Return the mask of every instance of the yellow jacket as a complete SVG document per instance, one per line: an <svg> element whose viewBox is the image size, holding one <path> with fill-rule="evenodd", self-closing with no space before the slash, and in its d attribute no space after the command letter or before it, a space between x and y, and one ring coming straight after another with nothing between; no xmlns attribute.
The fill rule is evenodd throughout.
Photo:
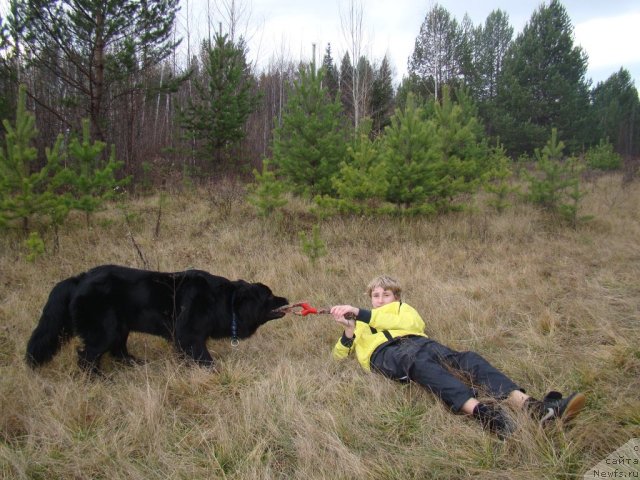
<svg viewBox="0 0 640 480"><path fill-rule="evenodd" d="M427 336L424 332L425 324L416 310L408 304L396 301L375 309L369 310L361 309L357 318L353 340L347 338L343 335L334 346L333 353L334 358L340 360L346 358L354 349L358 360L365 370L370 371L370 359L377 347L393 338L409 335Z"/></svg>

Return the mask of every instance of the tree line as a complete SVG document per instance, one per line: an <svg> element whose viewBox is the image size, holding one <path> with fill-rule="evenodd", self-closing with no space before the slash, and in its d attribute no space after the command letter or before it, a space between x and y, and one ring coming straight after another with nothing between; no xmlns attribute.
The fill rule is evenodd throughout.
<svg viewBox="0 0 640 480"><path fill-rule="evenodd" d="M556 0L540 6L516 38L505 11L493 10L482 25L474 25L467 16L460 22L438 3L427 11L408 63L408 74L397 88L393 85L390 61L366 58L358 47L357 29L361 27L362 9L352 8L348 20L353 42L339 60L334 59L331 44L327 44L318 66L281 58L259 72L251 66L245 39L229 27L225 33L220 25L185 62L181 58L176 22L179 0L72 0L9 0L9 10L2 20L0 66L0 117L15 120L19 86L24 85L28 109L34 113L38 135L34 140L40 167L46 163L45 150L58 140L81 136L86 121L91 139L113 146L116 158L123 162L122 175L133 175L135 184L150 176L169 178L174 174L208 176L233 172L250 173L253 168L261 168L265 159L273 159L272 166L286 170L296 157L301 163L292 167L305 173L305 164L318 154L319 132L330 131L333 136L359 143L364 123L370 140L394 135L394 118L445 106L445 100L459 105L479 123L473 132L488 145L500 146L510 159L531 158L548 143L553 128L565 144L567 153L575 156L605 142L632 165L640 148L640 123L637 119L640 102L630 74L624 67L593 87L585 77L588 59L584 51L573 43L573 28L564 6ZM317 136L298 157L285 152L284 137L303 133ZM322 113L313 132L305 125L295 126L295 109L306 112ZM315 172L317 184L326 184L322 193L336 193L328 173ZM322 82L315 99L300 91L314 83L307 76ZM334 143L337 155L347 156L347 143ZM304 180L297 188L306 189Z"/></svg>

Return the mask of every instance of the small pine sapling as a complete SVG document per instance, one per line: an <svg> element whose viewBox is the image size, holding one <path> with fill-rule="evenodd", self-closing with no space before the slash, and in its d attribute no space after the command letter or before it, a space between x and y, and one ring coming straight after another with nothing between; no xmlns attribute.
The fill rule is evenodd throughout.
<svg viewBox="0 0 640 480"><path fill-rule="evenodd" d="M315 224L312 229L311 236L308 238L305 232L299 232L302 249L311 262L312 266L316 265L318 259L326 255L327 251L326 246L321 237L319 225Z"/></svg>
<svg viewBox="0 0 640 480"><path fill-rule="evenodd" d="M114 198L122 187L128 183L129 177L120 180L116 179L115 172L122 167L123 162L117 161L115 155L115 150L112 145L110 155L105 163L101 160L106 143L98 141L90 142L89 121L83 120L83 127L82 140L74 137L69 144L68 153L72 167L65 170L65 174L59 178L70 187L73 198L73 208L85 213L87 224L89 226L91 214L100 209L106 201Z"/></svg>
<svg viewBox="0 0 640 480"><path fill-rule="evenodd" d="M32 145L38 134L35 124L35 116L26 110L26 95L24 87L20 87L15 125L4 119L3 124L6 131L5 140L6 148L0 148L0 218L5 222L13 220L20 220L24 231L29 232L30 220L37 215L45 215L51 207L52 197L50 190L50 184L52 177L59 168L56 156L47 156L47 163L37 171L34 167L38 159L37 149Z"/></svg>
<svg viewBox="0 0 640 480"><path fill-rule="evenodd" d="M268 217L288 203L283 196L285 189L285 185L276 178L275 174L270 168L270 161L264 160L261 173L255 168L253 172L256 182L250 186L251 192L248 198L249 203L255 207L260 217Z"/></svg>

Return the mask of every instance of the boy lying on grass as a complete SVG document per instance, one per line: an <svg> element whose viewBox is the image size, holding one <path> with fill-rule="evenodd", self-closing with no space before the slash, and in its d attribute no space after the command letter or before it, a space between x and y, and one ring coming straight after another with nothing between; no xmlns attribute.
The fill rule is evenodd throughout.
<svg viewBox="0 0 640 480"><path fill-rule="evenodd" d="M515 409L523 409L543 424L552 419L570 420L585 406L585 396L581 393L573 393L565 399L559 392L549 392L542 401L533 398L504 374L491 365L480 355L472 351L461 352L455 351L427 337L424 332L425 324L416 310L401 300L401 286L396 280L384 275L373 279L366 289L371 299L373 310L362 309L349 305L338 305L331 308L331 312L336 322L344 326L344 333L333 349L333 358L344 359L353 351L364 370L377 371L390 378L401 381L414 381L434 393L454 412L473 416L485 427L503 439L515 431L514 421L501 406L491 403L482 403L476 399L476 392L450 372L450 368L469 376L473 385L485 387L494 399L504 401Z"/></svg>

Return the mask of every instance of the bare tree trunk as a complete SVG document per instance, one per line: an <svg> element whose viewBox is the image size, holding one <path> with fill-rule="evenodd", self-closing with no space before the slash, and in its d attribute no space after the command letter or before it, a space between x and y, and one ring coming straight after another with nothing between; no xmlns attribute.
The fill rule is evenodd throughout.
<svg viewBox="0 0 640 480"><path fill-rule="evenodd" d="M211 9L210 4L211 0L207 0L207 26L208 32L207 39L211 45L212 40L211 27L213 20L211 16Z"/></svg>
<svg viewBox="0 0 640 480"><path fill-rule="evenodd" d="M250 36L248 31L251 17L251 3L246 0L217 0L216 4L218 12L221 18L225 20L228 34L231 40L235 43L240 35L246 39Z"/></svg>
<svg viewBox="0 0 640 480"><path fill-rule="evenodd" d="M12 28L13 39L15 47L14 65L16 74L17 83L18 87L22 82L22 49L21 45L22 35L20 32L16 31ZM12 0L10 3L10 7L11 13L14 19L18 19L17 0ZM15 94L17 99L18 91L16 90Z"/></svg>
<svg viewBox="0 0 640 480"><path fill-rule="evenodd" d="M92 81L90 81L91 96L90 105L90 117L93 131L99 140L105 140L100 123L101 112L103 96L104 76L104 61L105 63L104 52L105 47L104 38L104 26L105 20L104 15L101 11L96 18L96 23L95 44L92 57L92 72L91 70Z"/></svg>
<svg viewBox="0 0 640 480"><path fill-rule="evenodd" d="M360 68L360 62L364 55L363 51L365 42L363 29L364 19L362 0L350 0L347 13L345 14L341 13L341 28L346 40L353 67L353 73L351 81L351 92L353 103L353 110L354 126L356 131L363 117L367 115L369 92L371 88L371 80Z"/></svg>
<svg viewBox="0 0 640 480"><path fill-rule="evenodd" d="M162 90L164 75L164 70L165 68L164 63L161 66L159 87L159 91L157 95L156 103L155 107L154 124L153 132L154 138L154 145L157 141L158 137L158 129L159 131L158 123L160 108L161 95L160 91Z"/></svg>
<svg viewBox="0 0 640 480"><path fill-rule="evenodd" d="M190 4L189 0L184 0L186 5L185 10L186 10L185 21L186 26L187 48L187 65L189 65L191 58L191 38L190 21L190 17L189 8Z"/></svg>

